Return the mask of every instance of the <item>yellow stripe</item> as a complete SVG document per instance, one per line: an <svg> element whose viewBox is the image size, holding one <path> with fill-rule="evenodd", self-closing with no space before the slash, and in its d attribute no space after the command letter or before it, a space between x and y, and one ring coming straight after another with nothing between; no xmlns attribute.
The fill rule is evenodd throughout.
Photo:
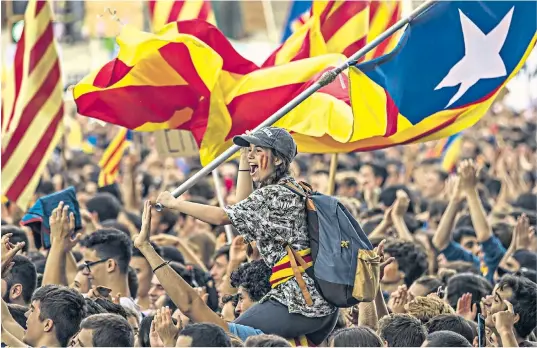
<svg viewBox="0 0 537 348"><path fill-rule="evenodd" d="M124 154L126 149L129 147L129 142L125 140L124 140L122 144L120 146L117 152L115 152L113 156L106 166L102 169L107 173L112 175L112 172L117 166Z"/></svg>
<svg viewBox="0 0 537 348"><path fill-rule="evenodd" d="M6 188L10 187L25 165L26 161L20 159L26 159L35 149L38 143L49 126L53 116L56 115L63 103L63 89L61 83L58 83L50 97L36 115L29 126L17 147L12 154L10 159L7 163L2 171L2 189L6 192Z"/></svg>
<svg viewBox="0 0 537 348"><path fill-rule="evenodd" d="M206 21L211 24L216 26L217 23L215 17L214 13L211 7L211 11L210 11Z"/></svg>
<svg viewBox="0 0 537 348"><path fill-rule="evenodd" d="M378 5L377 10L375 16L371 21L368 35L367 42L371 42L373 40L378 36L388 29L388 24L391 17L393 13L396 9L396 3L393 1L383 1ZM367 53L365 60L369 60L373 58L376 52L376 48Z"/></svg>
<svg viewBox="0 0 537 348"><path fill-rule="evenodd" d="M33 175L31 179L17 200L16 205L22 209L26 210L34 195L42 174L55 148L60 141L64 131L64 127L61 121L60 122L52 140L46 152L44 157L42 158L37 170Z"/></svg>
<svg viewBox="0 0 537 348"><path fill-rule="evenodd" d="M172 7L175 1L164 0L156 1L153 14L152 20L152 24L153 32L157 32L166 25Z"/></svg>
<svg viewBox="0 0 537 348"><path fill-rule="evenodd" d="M201 8L203 5L203 1L199 1L187 0L183 2L183 5L179 14L179 16L178 20L181 21L187 20L198 19L199 17L200 12Z"/></svg>
<svg viewBox="0 0 537 348"><path fill-rule="evenodd" d="M118 148L119 144L124 141L127 133L127 129L125 128L120 128L118 132L114 138L112 140L104 152L99 163L99 166L102 167L110 158L114 153L116 148Z"/></svg>
<svg viewBox="0 0 537 348"><path fill-rule="evenodd" d="M287 39L280 49L276 55L275 65L280 65L291 61L295 57L302 45L305 40L312 39L308 38L309 32L316 22L318 27L318 18L312 17L305 23ZM320 41L324 43L324 40Z"/></svg>
<svg viewBox="0 0 537 348"><path fill-rule="evenodd" d="M369 8L367 8L358 13L341 26L340 28L327 43L328 51L332 53L341 53L350 45L359 39L365 37L368 31L369 13Z"/></svg>
<svg viewBox="0 0 537 348"><path fill-rule="evenodd" d="M4 147L4 144L8 144L3 142L8 140L4 137L7 131L8 119L11 115L14 106L15 88L15 82L14 69L10 68L6 73L6 78L3 82L2 89L2 135L4 135L2 138L2 147ZM6 70L5 65L2 69Z"/></svg>

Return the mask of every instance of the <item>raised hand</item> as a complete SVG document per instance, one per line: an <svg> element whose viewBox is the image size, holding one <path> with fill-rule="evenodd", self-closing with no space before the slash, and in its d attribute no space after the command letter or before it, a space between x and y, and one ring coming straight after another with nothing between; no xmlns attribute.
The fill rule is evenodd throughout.
<svg viewBox="0 0 537 348"><path fill-rule="evenodd" d="M142 225L139 233L133 236L133 243L135 247L139 249L145 246L150 245L150 240L149 240L151 224L151 202L148 200L144 202L144 207L142 217Z"/></svg>
<svg viewBox="0 0 537 348"><path fill-rule="evenodd" d="M71 237L75 227L75 218L73 213L68 211L69 207L62 202L60 202L57 208L53 210L49 219L52 244L56 243L60 243L65 252L70 252L78 242L83 235L79 233L73 238Z"/></svg>
<svg viewBox="0 0 537 348"><path fill-rule="evenodd" d="M409 204L410 204L410 200L407 194L404 190L398 190L396 193L396 200L393 206L392 215L393 218L399 218L404 216L408 210Z"/></svg>
<svg viewBox="0 0 537 348"><path fill-rule="evenodd" d="M472 295L471 293L467 293L462 296L462 297L458 299L457 306L457 314L458 314L466 319L473 322L476 317L477 313L477 304L472 304Z"/></svg>
<svg viewBox="0 0 537 348"><path fill-rule="evenodd" d="M170 347L174 346L178 336L181 326L180 321L175 326L173 323L171 313L169 307L165 307L157 310L153 321L155 329L163 343L165 347Z"/></svg>
<svg viewBox="0 0 537 348"><path fill-rule="evenodd" d="M244 237L240 236L236 236L233 240L230 248L230 252L229 256L230 262L239 263L245 261L247 256L247 248L248 244L244 242Z"/></svg>
<svg viewBox="0 0 537 348"><path fill-rule="evenodd" d="M464 191L469 191L475 189L478 182L478 174L477 167L472 160L465 160L460 163L458 169L458 173L460 180L460 188Z"/></svg>
<svg viewBox="0 0 537 348"><path fill-rule="evenodd" d="M158 196L156 201L161 204L164 208L173 209L174 209L176 203L176 199L170 192L166 191L162 192Z"/></svg>
<svg viewBox="0 0 537 348"><path fill-rule="evenodd" d="M379 280L382 280L384 273L385 268L390 264L395 261L395 257L391 257L387 259L385 258L384 249L384 245L386 241L387 240L382 240L376 248L374 249L377 254L380 258L380 263Z"/></svg>
<svg viewBox="0 0 537 348"><path fill-rule="evenodd" d="M1 272L2 278L4 277L6 272L10 270L14 263L12 261L15 255L25 246L25 242L21 242L14 244L10 243L9 239L13 234L9 233L2 236L1 241Z"/></svg>
<svg viewBox="0 0 537 348"><path fill-rule="evenodd" d="M505 311L501 311L496 313L492 316L492 320L496 329L498 332L505 331L512 331L518 315L514 313L513 306L508 300L504 300L505 305L506 303L507 308Z"/></svg>

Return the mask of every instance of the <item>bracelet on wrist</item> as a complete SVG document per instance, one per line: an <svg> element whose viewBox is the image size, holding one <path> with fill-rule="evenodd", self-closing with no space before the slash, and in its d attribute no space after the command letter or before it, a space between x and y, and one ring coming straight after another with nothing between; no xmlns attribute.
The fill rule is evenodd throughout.
<svg viewBox="0 0 537 348"><path fill-rule="evenodd" d="M250 169L240 169L237 171L242 172L250 172Z"/></svg>
<svg viewBox="0 0 537 348"><path fill-rule="evenodd" d="M153 273L154 273L159 269L169 264L170 262L171 261L167 261L165 262L164 262L156 267L157 268L153 269Z"/></svg>

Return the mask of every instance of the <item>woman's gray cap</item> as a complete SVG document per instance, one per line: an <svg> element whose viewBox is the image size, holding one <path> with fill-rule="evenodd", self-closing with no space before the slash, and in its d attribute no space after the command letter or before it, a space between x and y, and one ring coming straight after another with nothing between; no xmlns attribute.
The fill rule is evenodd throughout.
<svg viewBox="0 0 537 348"><path fill-rule="evenodd" d="M235 136L233 139L233 143L241 147L249 147L251 143L256 146L273 149L279 152L291 162L297 154L297 146L291 134L286 129L275 127L267 127L248 135Z"/></svg>

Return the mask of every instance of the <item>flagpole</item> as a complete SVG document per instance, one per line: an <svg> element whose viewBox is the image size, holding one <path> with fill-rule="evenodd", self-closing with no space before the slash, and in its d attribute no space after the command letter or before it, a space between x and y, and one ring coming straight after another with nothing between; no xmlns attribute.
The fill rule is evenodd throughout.
<svg viewBox="0 0 537 348"><path fill-rule="evenodd" d="M407 16L400 20L376 38L355 53L342 64L330 71L324 73L319 80L301 93L256 127L253 132L272 125L296 107L302 102L318 90L332 82L336 79L338 75L374 48L436 3L434 0L428 0L420 5ZM240 150L239 146L233 145L173 191L170 193L175 197L179 197L197 182L206 176ZM157 211L161 211L163 207L158 201L155 206Z"/></svg>

